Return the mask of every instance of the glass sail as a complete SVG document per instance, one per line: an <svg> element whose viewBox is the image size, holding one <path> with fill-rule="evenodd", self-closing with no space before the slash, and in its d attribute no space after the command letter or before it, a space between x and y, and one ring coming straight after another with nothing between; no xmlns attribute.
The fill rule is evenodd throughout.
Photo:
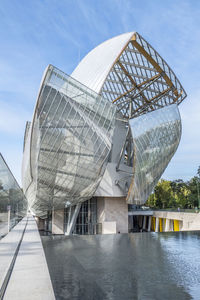
<svg viewBox="0 0 200 300"><path fill-rule="evenodd" d="M181 135L181 121L179 111L177 105L173 104L133 119L129 120L134 143L134 167L133 175L127 198L127 202L130 204L143 204L148 198L167 166L178 146Z"/></svg>

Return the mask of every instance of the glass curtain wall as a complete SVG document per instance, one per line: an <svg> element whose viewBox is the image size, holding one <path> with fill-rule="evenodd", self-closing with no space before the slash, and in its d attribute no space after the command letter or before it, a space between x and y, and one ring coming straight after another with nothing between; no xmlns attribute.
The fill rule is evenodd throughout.
<svg viewBox="0 0 200 300"><path fill-rule="evenodd" d="M33 121L26 139L24 155L24 160L27 160L27 153L30 154L30 165L27 165L27 171L30 166L31 175L32 179L27 182L28 178L26 168L23 168L23 187L31 207L31 210L39 215L48 210L63 208L68 201L72 205L89 199L93 196L102 177L105 169L112 144L112 139L115 122L115 117L116 107L108 101L54 67L50 65L46 73L44 82L41 87ZM29 149L28 144L30 144L30 152Z"/></svg>
<svg viewBox="0 0 200 300"><path fill-rule="evenodd" d="M7 234L9 230L13 227L26 215L27 209L27 201L22 191L11 172L4 159L0 153L0 238Z"/></svg>
<svg viewBox="0 0 200 300"><path fill-rule="evenodd" d="M101 224L97 224L97 201L95 197L92 198L82 203L81 206L76 222L73 232L73 234L85 235L90 234L96 234L101 233ZM65 233L67 230L67 228L72 217L75 209L75 206L72 207L65 210Z"/></svg>

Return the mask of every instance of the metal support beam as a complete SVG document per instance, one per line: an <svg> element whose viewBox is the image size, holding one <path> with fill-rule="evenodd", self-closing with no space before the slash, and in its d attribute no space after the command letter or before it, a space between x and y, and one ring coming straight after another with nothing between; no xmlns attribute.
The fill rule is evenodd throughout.
<svg viewBox="0 0 200 300"><path fill-rule="evenodd" d="M117 61L117 63L121 68L125 74L129 79L135 88L137 85L137 84L129 73L120 61Z"/></svg>
<svg viewBox="0 0 200 300"><path fill-rule="evenodd" d="M66 235L71 235L74 229L78 215L79 212L81 207L81 203L79 203L77 204L72 217L70 221L70 223L67 229Z"/></svg>
<svg viewBox="0 0 200 300"><path fill-rule="evenodd" d="M129 134L130 127L128 127L128 128L125 141L123 146L121 150L119 160L116 167L116 171L120 170L119 169L119 167L123 154L124 153L127 141L127 138Z"/></svg>
<svg viewBox="0 0 200 300"><path fill-rule="evenodd" d="M59 173L57 174L62 174L72 176L74 176L86 179L93 179L93 177L79 175L71 172L67 172L56 169L51 168L53 169L51 169L46 167L38 166L39 171L40 170L49 171L51 175L52 174L55 173L55 174Z"/></svg>
<svg viewBox="0 0 200 300"><path fill-rule="evenodd" d="M67 226L67 230L69 228L71 219L71 211L72 207L70 205L69 210L68 219Z"/></svg>
<svg viewBox="0 0 200 300"><path fill-rule="evenodd" d="M154 76L154 80L152 76L150 83L144 87L140 90L141 84L140 86L138 85L137 87L139 91L138 93L133 96L130 96L130 98L131 100L132 101L138 97L138 96L142 96L146 103L149 104L156 104L152 102L156 96L156 98L158 97L163 94L161 94L161 93L157 95L153 98L150 99L144 98L143 90L144 91L161 76L161 74L157 74L159 75ZM130 100L129 99L122 102L119 103L122 104L123 104L127 105L127 101L128 103ZM138 109L134 111L134 115L136 111L142 107L144 106L142 105L143 106L139 106ZM119 108L121 109L125 106L123 105L123 106ZM167 91L172 89L168 88ZM112 102L114 103L117 98ZM152 105L149 106L152 108ZM143 82L142 84L144 84ZM135 87L134 88L135 90Z"/></svg>
<svg viewBox="0 0 200 300"><path fill-rule="evenodd" d="M150 83L149 85L145 86L146 87L141 90L139 90L139 93L135 96L134 97L134 98L144 90L156 80L162 75L158 74L146 80L139 84L134 86L130 89L128 90L124 93L112 101L112 103L114 103L120 99L125 96L129 93L136 89L136 88L138 89L144 85L148 83ZM127 76L127 73L126 74Z"/></svg>
<svg viewBox="0 0 200 300"><path fill-rule="evenodd" d="M59 149L57 150L45 148L40 148L40 151L52 153L63 154L78 156L94 157L98 157L99 158L100 156L90 153L83 153L79 152L67 151Z"/></svg>
<svg viewBox="0 0 200 300"><path fill-rule="evenodd" d="M131 43L132 41L133 46L151 63L156 70L160 73L164 72L163 77L168 85L168 86L172 88L173 92L176 95L174 96L178 96L178 92L171 80L159 65L153 58L153 57L149 55L147 51L136 41L136 37L137 36L133 37Z"/></svg>

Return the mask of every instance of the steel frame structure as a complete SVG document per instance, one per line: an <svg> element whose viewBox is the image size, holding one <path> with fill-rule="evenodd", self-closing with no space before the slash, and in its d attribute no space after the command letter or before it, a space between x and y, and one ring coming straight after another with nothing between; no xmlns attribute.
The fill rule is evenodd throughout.
<svg viewBox="0 0 200 300"><path fill-rule="evenodd" d="M118 106L118 110L128 119L136 117L140 115L174 103L180 104L186 96L184 89L175 75L168 65L154 49L151 45L146 42L138 33L134 33L129 41L116 60L103 85L100 93Z"/></svg>

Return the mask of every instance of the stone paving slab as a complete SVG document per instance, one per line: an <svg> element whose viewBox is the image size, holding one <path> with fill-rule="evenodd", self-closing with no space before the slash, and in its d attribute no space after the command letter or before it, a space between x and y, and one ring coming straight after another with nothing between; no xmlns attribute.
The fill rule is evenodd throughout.
<svg viewBox="0 0 200 300"><path fill-rule="evenodd" d="M21 238L26 222L27 218L26 217L16 225L5 237L0 240L0 288L2 285L4 280L11 263L15 252Z"/></svg>
<svg viewBox="0 0 200 300"><path fill-rule="evenodd" d="M45 256L38 229L35 221L33 217L29 215L26 229L15 263L7 288L4 297L5 300L9 300L13 299L18 300L25 300L29 299L30 300L35 299L40 300L51 300L55 299L54 293ZM17 246L17 241L19 242L24 228L26 223L26 217L12 230L13 233L11 238L10 235L11 233L0 242L0 269L3 274L3 269L1 263L3 260L4 255L12 260L12 255ZM6 263L5 261L4 265L8 264L8 258ZM4 267L4 274L5 272L6 267ZM2 243L5 247L1 246ZM1 250L4 249L3 252ZM1 273L0 276L1 279Z"/></svg>

